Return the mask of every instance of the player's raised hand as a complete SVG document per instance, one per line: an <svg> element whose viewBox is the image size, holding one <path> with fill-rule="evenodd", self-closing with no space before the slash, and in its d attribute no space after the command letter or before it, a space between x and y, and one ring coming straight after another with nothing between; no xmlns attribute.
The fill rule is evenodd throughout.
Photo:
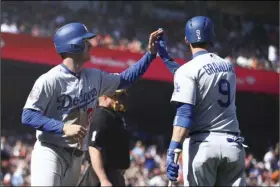
<svg viewBox="0 0 280 187"><path fill-rule="evenodd" d="M167 46L166 41L164 35L164 33L162 33L158 38L156 43L157 47L157 50L159 55L163 60L166 59L170 58L167 51ZM158 28L161 30L164 32L162 28Z"/></svg>
<svg viewBox="0 0 280 187"><path fill-rule="evenodd" d="M83 126L75 124L65 124L63 128L63 130L64 134L68 137L72 137L77 140L82 139L86 136L87 132L87 131Z"/></svg>
<svg viewBox="0 0 280 187"><path fill-rule="evenodd" d="M167 51L166 36L165 38L164 32L162 28L159 28L159 30L162 30L162 35L161 33L156 41L156 43L157 51L162 60L167 67L169 71L173 74L175 74L176 70L181 66L171 57L170 57Z"/></svg>
<svg viewBox="0 0 280 187"><path fill-rule="evenodd" d="M158 39L163 32L163 30L161 29L157 29L159 30L155 31L152 33L150 35L148 47L149 52L152 54L156 54L157 52L156 40Z"/></svg>

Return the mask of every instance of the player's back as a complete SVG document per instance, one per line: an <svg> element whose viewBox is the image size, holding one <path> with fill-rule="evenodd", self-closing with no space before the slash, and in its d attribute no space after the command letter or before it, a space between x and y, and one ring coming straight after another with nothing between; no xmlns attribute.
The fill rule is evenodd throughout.
<svg viewBox="0 0 280 187"><path fill-rule="evenodd" d="M192 77L196 84L196 99L195 103L193 123L191 127L191 132L198 131L216 131L239 132L239 125L236 116L235 96L236 92L236 77L233 65L221 58L215 54L211 53L206 53L198 56L178 69L179 72Z"/></svg>

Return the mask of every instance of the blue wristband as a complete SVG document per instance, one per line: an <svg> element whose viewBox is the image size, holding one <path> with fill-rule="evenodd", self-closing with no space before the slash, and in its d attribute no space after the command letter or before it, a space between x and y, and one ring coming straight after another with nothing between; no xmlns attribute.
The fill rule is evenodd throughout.
<svg viewBox="0 0 280 187"><path fill-rule="evenodd" d="M177 148L182 149L182 144L179 142L178 142L171 140L169 147L169 149L173 150Z"/></svg>

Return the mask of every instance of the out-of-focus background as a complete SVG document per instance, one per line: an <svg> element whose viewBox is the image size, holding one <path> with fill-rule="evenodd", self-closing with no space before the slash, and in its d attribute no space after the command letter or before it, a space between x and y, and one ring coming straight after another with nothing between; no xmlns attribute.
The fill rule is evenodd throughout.
<svg viewBox="0 0 280 187"><path fill-rule="evenodd" d="M59 27L67 23L75 21L84 23L89 30L98 34L93 44L90 61L85 66L89 68L98 68L110 72L119 72L134 64L146 50L149 34L160 27L164 29L168 38L168 52L181 64L190 60L190 54L187 50L184 41L184 29L186 21L193 16L202 15L208 16L213 20L217 37L217 42L212 50L235 65L237 76L237 96L236 100L237 112L242 133L249 147L246 151L246 176L247 184L251 186L279 186L279 87L279 74L280 70L279 53L279 3L275 1L252 2L248 1L224 1L220 2L202 1L155 1L135 1L131 2L97 1L3 1L1 5L1 135L1 180L3 186L30 186L30 157L35 139L35 130L24 127L20 122L21 110L33 84L37 77L62 61L56 53L52 41L53 34ZM131 166L125 175L127 186L165 186L167 181L164 168L166 150L170 140L175 109L169 103L173 88L172 77L160 60L156 59L142 79L129 89L127 123L133 137L131 144ZM182 185L183 179L180 173L178 185Z"/></svg>

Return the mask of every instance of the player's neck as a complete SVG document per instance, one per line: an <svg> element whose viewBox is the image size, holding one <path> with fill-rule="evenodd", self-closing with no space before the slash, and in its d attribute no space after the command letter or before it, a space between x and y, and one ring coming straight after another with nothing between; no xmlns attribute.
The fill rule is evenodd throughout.
<svg viewBox="0 0 280 187"><path fill-rule="evenodd" d="M78 73L81 72L81 71L83 64L75 63L73 59L69 58L65 58L67 59L64 59L62 63L71 71L74 73Z"/></svg>
<svg viewBox="0 0 280 187"><path fill-rule="evenodd" d="M192 55L193 55L198 52L201 51L207 51L207 49L201 48L192 48L191 51L192 51Z"/></svg>

